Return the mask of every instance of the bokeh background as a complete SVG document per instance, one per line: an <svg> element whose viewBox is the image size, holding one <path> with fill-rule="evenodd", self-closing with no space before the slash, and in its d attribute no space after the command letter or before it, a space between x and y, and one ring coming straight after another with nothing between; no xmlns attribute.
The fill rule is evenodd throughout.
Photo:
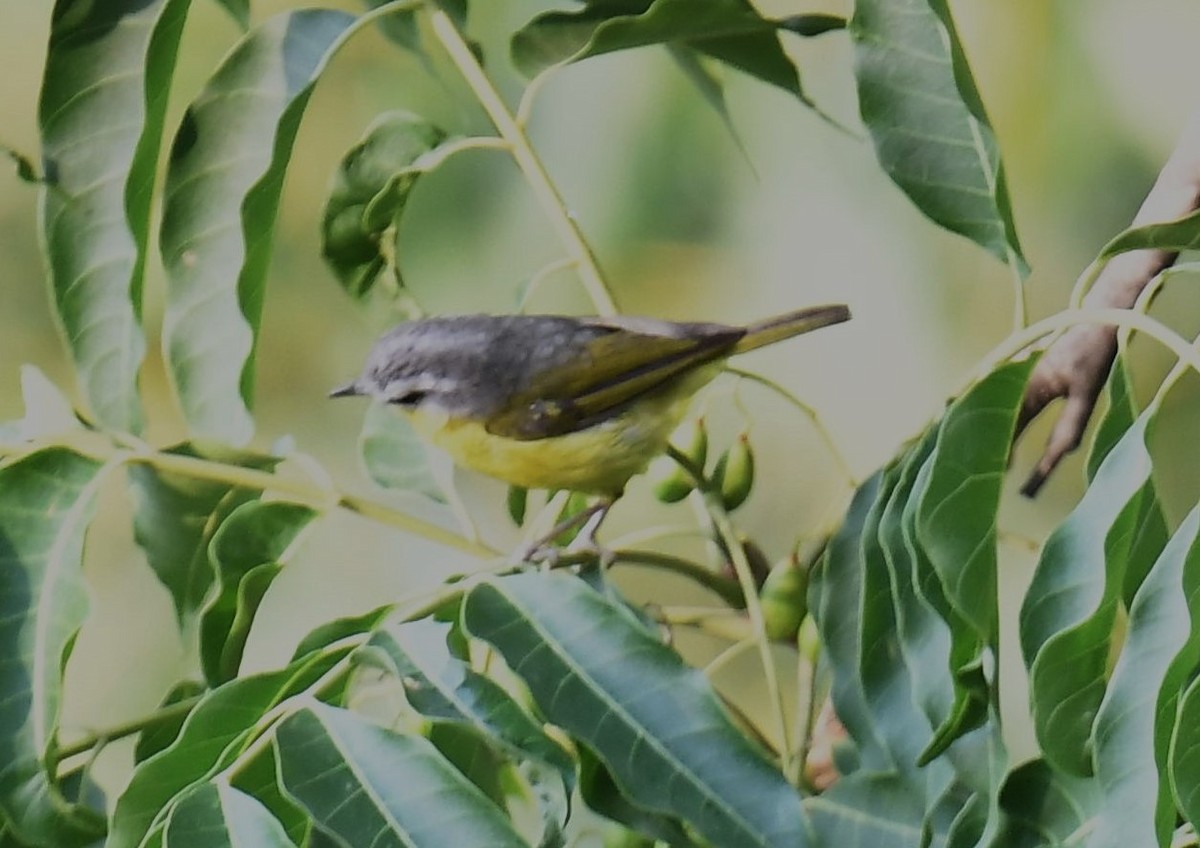
<svg viewBox="0 0 1200 848"><path fill-rule="evenodd" d="M558 73L540 92L530 129L535 144L597 252L622 311L679 319L741 322L815 302L846 301L855 313L851 324L754 354L738 364L768 374L815 407L860 479L884 462L942 408L977 361L1010 331L1011 274L980 249L929 224L879 170L860 131L836 131L789 96L737 75L726 77L735 140L661 50L645 49L587 61ZM1034 273L1027 284L1034 318L1063 308L1071 283L1105 241L1128 223L1192 108L1200 75L1200 6L1187 0L1008 0L962 0L951 5L1004 155L1018 230ZM371 339L396 317L385 308L363 309L344 296L319 256L319 213L337 160L382 109L410 108L459 133L488 133L487 120L449 64L435 55L429 66L365 32L338 57L318 86L300 130L282 204L260 345L256 447L288 437L345 487L437 516L429 505L373 490L358 466L355 447L363 406L325 401L327 390L357 372ZM510 311L527 281L561 252L510 160L497 152L459 155L420 183L404 226L399 263L414 294L429 312ZM65 727L79 735L149 712L171 683L196 668L169 605L132 540L123 488L106 491L87 566L93 608L68 669ZM285 661L298 637L323 620L368 609L473 565L459 556L341 515L320 524L266 598L245 667L266 668ZM810 424L761 388L719 382L701 402L719 444L748 424L761 462L756 492L737 516L742 527L774 559L845 504L847 486ZM0 168L0 421L21 416L19 365L31 362L77 398L48 300L36 233L36 190ZM1013 634L1020 594L1034 563L1029 547L1067 512L1081 489L1078 457L1031 503L1010 492L1004 512L1004 709L1015 754L1031 751L1024 717L1025 696ZM37 149L37 98L51 3L0 0L0 143L33 155ZM1160 481L1173 517L1197 499L1197 382L1193 376L1174 394L1158 436ZM837 120L857 129L850 44L838 33L807 41L787 40L809 92ZM215 3L197 1L188 22L167 125L171 126L239 34ZM507 63L506 36L546 4L528 0L473 3L470 25L505 96L515 105L523 84ZM156 348L163 276L152 256L145 304L151 352L143 376L152 442L165 445L185 437ZM488 539L510 544L499 485L464 474L459 487ZM655 522L687 524L687 509L660 507L636 484L607 529L615 535ZM1200 326L1196 280L1180 278L1161 296L1154 313L1190 338ZM676 580L623 569L617 576L633 598L660 603L698 603L704 596ZM589 305L569 272L547 279L530 304L537 311L587 312ZM748 654L723 668L716 682L752 714L758 710L758 667ZM1139 391L1145 398L1170 362L1154 345L1135 342ZM117 790L129 772L130 745L108 748L95 766L102 783ZM844 1L758 0L765 13L850 12ZM1035 459L1047 429L1042 421L1017 453L1013 484ZM696 637L680 644L696 662L712 655L718 644ZM289 5L274 0L253 3L256 22Z"/></svg>

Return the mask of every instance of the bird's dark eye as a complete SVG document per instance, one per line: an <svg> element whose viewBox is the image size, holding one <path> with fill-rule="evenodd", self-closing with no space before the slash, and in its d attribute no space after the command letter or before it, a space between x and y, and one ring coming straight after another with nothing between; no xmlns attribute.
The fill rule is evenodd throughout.
<svg viewBox="0 0 1200 848"><path fill-rule="evenodd" d="M390 403L403 406L416 406L424 399L427 393L423 391L415 390L411 390L389 401Z"/></svg>

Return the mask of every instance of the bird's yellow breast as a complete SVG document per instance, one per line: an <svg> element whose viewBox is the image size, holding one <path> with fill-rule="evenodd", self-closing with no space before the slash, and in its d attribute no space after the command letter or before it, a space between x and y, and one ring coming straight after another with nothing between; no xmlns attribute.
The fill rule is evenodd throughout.
<svg viewBox="0 0 1200 848"><path fill-rule="evenodd" d="M694 391L712 376L704 375L707 379L689 380L671 390L658 392L630 404L614 416L585 429L553 437L523 441L494 435L479 420L451 420L445 413L421 408L407 413L416 431L461 465L518 486L540 489L562 489L606 495L620 494L629 478L645 470L650 461L664 451L670 435L678 424Z"/></svg>

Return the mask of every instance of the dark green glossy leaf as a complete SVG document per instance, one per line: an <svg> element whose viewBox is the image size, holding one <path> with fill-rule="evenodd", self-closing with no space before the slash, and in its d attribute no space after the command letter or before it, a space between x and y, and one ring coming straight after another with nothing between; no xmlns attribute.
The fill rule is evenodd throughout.
<svg viewBox="0 0 1200 848"><path fill-rule="evenodd" d="M422 737L391 732L347 711L315 702L285 719L276 730L276 748L282 784L295 801L307 811L319 828L338 837L343 844L379 848L446 848L501 848L526 845L499 810Z"/></svg>
<svg viewBox="0 0 1200 848"><path fill-rule="evenodd" d="M1096 779L1107 801L1099 813L1094 848L1169 844L1177 813L1165 771L1180 693L1200 661L1200 632L1192 624L1194 614L1200 621L1200 508L1193 509L1161 553L1134 598L1129 614L1127 637L1096 717L1094 732L1094 756Z"/></svg>
<svg viewBox="0 0 1200 848"><path fill-rule="evenodd" d="M809 591L809 608L818 625L826 658L832 673L830 696L840 720L856 748L861 767L869 771L885 771L894 765L884 741L877 731L860 675L860 658L864 649L859 614L846 614L862 608L864 565L862 543L869 514L883 491L884 473L879 471L863 483L856 492L840 527L827 546L826 553L812 574Z"/></svg>
<svg viewBox="0 0 1200 848"><path fill-rule="evenodd" d="M293 549L298 536L318 513L311 507L280 501L263 502L253 501L237 507L222 523L208 546L208 555L217 579L215 592L210 596L200 613L199 625L201 666L210 685L216 685L236 677L254 617L263 596Z"/></svg>
<svg viewBox="0 0 1200 848"><path fill-rule="evenodd" d="M412 622L392 622L373 632L365 652L403 682L407 700L414 709L430 719L467 725L489 740L502 746L511 755L536 758L557 769L569 794L574 785L574 762L559 744L550 739L539 724L496 682L472 670L469 664L451 654L446 643L449 626L428 619Z"/></svg>
<svg viewBox="0 0 1200 848"><path fill-rule="evenodd" d="M710 0L700 5L691 0L593 0L580 9L569 11L552 11L538 15L513 36L511 45L512 59L521 72L532 77L552 66L617 51L657 44L683 44L809 102L801 86L798 71L782 47L778 33L782 23L763 18L747 0Z"/></svg>
<svg viewBox="0 0 1200 848"><path fill-rule="evenodd" d="M371 632L389 615L394 611L396 604L389 603L363 614L335 619L318 626L306 635L297 646L292 656L293 662L315 651L319 651L340 640Z"/></svg>
<svg viewBox="0 0 1200 848"><path fill-rule="evenodd" d="M580 746L577 753L579 761L579 794L590 809L642 834L661 840L674 848L690 847L696 843L690 838L678 819L651 811L637 804L635 799L623 793L610 771L598 757L586 746Z"/></svg>
<svg viewBox="0 0 1200 848"><path fill-rule="evenodd" d="M148 464L129 467L130 486L134 499L134 534L157 577L171 593L180 622L185 622L199 607L213 581L213 569L208 558L208 544L223 521L238 507L259 497L261 491L231 486L222 482L203 480L177 473L163 472ZM276 457L185 443L167 450L170 454L214 460L260 470L271 470L280 461Z"/></svg>
<svg viewBox="0 0 1200 848"><path fill-rule="evenodd" d="M997 631L996 542L997 512L1017 414L1036 356L1026 360L1001 366L970 389L947 410L940 425L937 442L916 516L916 534L929 562L941 580L947 600L986 643L994 645Z"/></svg>
<svg viewBox="0 0 1200 848"><path fill-rule="evenodd" d="M68 803L46 771L55 769L52 759L62 698L62 670L75 637L86 616L88 603L82 575L83 540L94 513L96 492L104 476L101 464L62 448L46 448L0 467L0 788L0 816L23 841L69 846L91 843L103 830L93 812Z"/></svg>
<svg viewBox="0 0 1200 848"><path fill-rule="evenodd" d="M858 774L841 779L826 793L805 799L804 806L822 846L836 846L840 848L875 848L882 845L891 848L921 848L925 838L923 823L924 794L919 784L897 774Z"/></svg>
<svg viewBox="0 0 1200 848"><path fill-rule="evenodd" d="M394 232L400 221L411 192L421 176L444 161L446 148L438 148L446 141L446 132L423 118L407 112L393 111L378 116L360 141L344 155L339 165L322 217L322 255L349 294L359 300L370 293L387 267L394 248Z"/></svg>
<svg viewBox="0 0 1200 848"><path fill-rule="evenodd" d="M1045 760L1030 761L1013 770L1006 778L999 795L1000 826L987 844L989 848L1043 848L1068 844L1067 840L1081 833L1103 803L1103 798L1094 781L1066 776L1056 772Z"/></svg>
<svg viewBox="0 0 1200 848"><path fill-rule="evenodd" d="M202 784L186 794L173 808L166 822L163 841L164 848L241 848L246 845L256 848L295 848L281 825L256 799L222 782Z"/></svg>
<svg viewBox="0 0 1200 848"><path fill-rule="evenodd" d="M188 716L180 733L171 745L138 765L112 813L107 848L137 848L155 829L160 828L171 805L186 789L206 780L241 752L254 725L281 700L310 686L347 653L342 651L313 655L280 670L240 678L210 691Z"/></svg>
<svg viewBox="0 0 1200 848"><path fill-rule="evenodd" d="M44 174L49 184L43 191L41 224L54 303L83 392L99 421L113 429L139 432L143 419L136 381L146 346L141 327L141 292L156 165L178 45L190 0L115 0L99 3L82 0L56 0L39 104Z"/></svg>
<svg viewBox="0 0 1200 848"><path fill-rule="evenodd" d="M855 68L861 116L871 136L880 165L926 216L942 227L968 237L1001 260L1027 271L1017 239L999 153L945 0L857 0L849 31L855 45Z"/></svg>
<svg viewBox="0 0 1200 848"><path fill-rule="evenodd" d="M135 764L143 761L169 746L177 737L189 712L178 712L176 717L168 721L159 721L142 731L135 746L134 759ZM160 710L191 701L206 692L206 686L196 681L186 680L173 685L159 706Z"/></svg>
<svg viewBox="0 0 1200 848"><path fill-rule="evenodd" d="M704 837L717 844L747 846L806 845L806 822L794 789L730 721L702 674L688 666L619 608L576 578L560 574L521 574L479 585L467 595L462 617L470 633L491 643L525 682L547 718L576 736L603 760L624 792L645 808L685 819Z"/></svg>
<svg viewBox="0 0 1200 848"><path fill-rule="evenodd" d="M1020 613L1020 638L1026 665L1030 671L1030 694L1036 733L1046 759L1067 773L1084 775L1092 773L1091 728L1104 693L1106 668L1112 629L1122 590L1125 569L1150 479L1151 459L1144 440L1151 418L1144 413L1107 455L1077 507L1047 540Z"/></svg>
<svg viewBox="0 0 1200 848"><path fill-rule="evenodd" d="M1133 425L1138 414L1133 395L1132 379L1125 356L1119 354L1110 373L1106 389L1108 403L1104 416L1099 420L1086 463L1087 480L1093 480L1103 460L1128 429ZM1121 597L1127 608L1132 603L1135 593L1170 535L1154 483L1151 479L1146 485L1139 513L1135 520L1136 534L1132 541L1127 555Z"/></svg>
<svg viewBox="0 0 1200 848"><path fill-rule="evenodd" d="M368 408L359 440L359 450L365 468L373 481L384 488L416 493L440 503L446 503L447 497L432 469L428 449L405 417L384 403L373 401Z"/></svg>
<svg viewBox="0 0 1200 848"><path fill-rule="evenodd" d="M249 410L253 391L254 354L261 315L273 230L283 179L298 126L317 78L355 20L350 14L326 9L312 9L278 14L243 37L189 107L173 143L166 179L160 245L168 280L163 332L166 356L176 392L192 433L238 445L248 441L254 429Z"/></svg>

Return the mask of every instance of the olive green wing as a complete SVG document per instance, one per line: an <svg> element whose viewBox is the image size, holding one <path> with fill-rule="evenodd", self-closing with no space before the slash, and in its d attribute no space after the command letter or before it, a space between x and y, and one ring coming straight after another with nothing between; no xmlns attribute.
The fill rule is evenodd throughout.
<svg viewBox="0 0 1200 848"><path fill-rule="evenodd" d="M617 318L587 322L613 331L587 341L570 361L539 374L527 389L516 394L506 406L489 417L484 426L491 434L521 440L532 440L566 434L595 424L619 408L676 377L728 354L744 333L743 329L718 325L678 325L637 319L636 325ZM644 332L662 327L664 334Z"/></svg>

